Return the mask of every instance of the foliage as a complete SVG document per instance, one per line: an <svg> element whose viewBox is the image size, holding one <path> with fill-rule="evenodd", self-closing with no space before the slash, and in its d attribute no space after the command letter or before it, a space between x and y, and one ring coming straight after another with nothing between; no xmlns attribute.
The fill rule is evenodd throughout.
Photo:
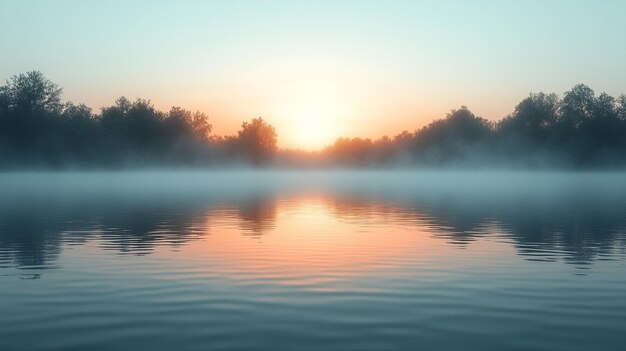
<svg viewBox="0 0 626 351"><path fill-rule="evenodd" d="M277 148L277 135L274 128L260 117L258 118L254 118L249 122L243 122L241 126L241 130L238 131L238 140L243 151L254 165L259 165L270 160Z"/></svg>
<svg viewBox="0 0 626 351"><path fill-rule="evenodd" d="M437 120L413 132L404 131L392 137L385 136L375 140L367 138L340 138L320 152L278 150L276 129L261 117L243 123L236 135L220 136L211 134L213 127L204 113L173 107L167 112L158 111L149 100L138 99L133 102L123 97L96 113L84 104L62 103L61 98L62 89L38 72L34 71L12 77L0 89L0 167L4 168L185 166L268 165L303 167L431 167L490 167L595 168L622 168L626 166L626 96L612 97L605 93L597 94L586 85L576 85L561 98L555 94L532 93L518 104L510 115L495 123L475 115L465 106L450 112L445 118Z"/></svg>

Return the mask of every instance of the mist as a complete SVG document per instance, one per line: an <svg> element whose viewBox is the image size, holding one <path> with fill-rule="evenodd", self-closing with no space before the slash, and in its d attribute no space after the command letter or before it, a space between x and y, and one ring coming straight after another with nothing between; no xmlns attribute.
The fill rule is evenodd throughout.
<svg viewBox="0 0 626 351"><path fill-rule="evenodd" d="M538 1L204 1L0 1L1 34L0 79L0 350L359 350L624 350L626 339L626 69L626 2Z"/></svg>

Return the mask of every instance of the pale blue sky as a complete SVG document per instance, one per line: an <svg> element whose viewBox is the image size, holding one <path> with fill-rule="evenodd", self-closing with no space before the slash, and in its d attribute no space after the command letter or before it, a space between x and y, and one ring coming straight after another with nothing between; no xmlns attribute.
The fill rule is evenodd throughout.
<svg viewBox="0 0 626 351"><path fill-rule="evenodd" d="M564 92L577 83L586 83L597 91L616 95L626 92L626 1L240 1L0 1L0 79L31 70L39 70L64 88L64 98L96 108L112 103L117 96L149 98L161 109L176 105L208 112L218 133L233 133L242 120L261 115L276 125L283 146L312 148L341 134L376 137L418 127L465 103L478 115L496 120L511 112L515 104L532 91Z"/></svg>

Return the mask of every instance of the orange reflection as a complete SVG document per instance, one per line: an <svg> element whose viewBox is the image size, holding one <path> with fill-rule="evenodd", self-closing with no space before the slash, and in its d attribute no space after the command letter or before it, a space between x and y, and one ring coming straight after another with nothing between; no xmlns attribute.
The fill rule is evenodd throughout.
<svg viewBox="0 0 626 351"><path fill-rule="evenodd" d="M398 268L417 265L422 268L420 275L430 271L435 276L443 264L463 266L463 262L456 259L442 259L442 257L455 257L461 250L438 236L427 220L413 210L409 211L389 204L342 198L331 198L318 194L308 194L278 199L261 199L236 208L223 208L212 211L207 217L206 228L210 228L210 234L201 241L193 241L181 249L183 257L202 265L213 275L217 274L228 279L246 279L261 278L265 281L310 286L316 289L328 289L348 277L360 276L383 271L385 275L406 274L406 270ZM505 244L482 240L471 245L476 252L495 251L509 255L512 248L503 249Z"/></svg>

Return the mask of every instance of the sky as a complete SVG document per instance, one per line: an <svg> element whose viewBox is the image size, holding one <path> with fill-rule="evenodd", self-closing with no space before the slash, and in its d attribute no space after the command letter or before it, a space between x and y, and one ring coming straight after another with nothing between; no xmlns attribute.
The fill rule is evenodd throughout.
<svg viewBox="0 0 626 351"><path fill-rule="evenodd" d="M496 121L514 110L515 105L531 92L555 92L561 94L580 82L615 96L626 92L626 1L529 0L525 1L278 1L154 1L68 1L0 0L0 79L37 69L64 89L64 99L88 105L97 111L121 96L150 99L159 110L177 106L208 113L216 134L235 134L243 121L260 116L276 127L280 147L313 150L333 142L339 136L378 137L416 129L464 104L481 117Z"/></svg>

